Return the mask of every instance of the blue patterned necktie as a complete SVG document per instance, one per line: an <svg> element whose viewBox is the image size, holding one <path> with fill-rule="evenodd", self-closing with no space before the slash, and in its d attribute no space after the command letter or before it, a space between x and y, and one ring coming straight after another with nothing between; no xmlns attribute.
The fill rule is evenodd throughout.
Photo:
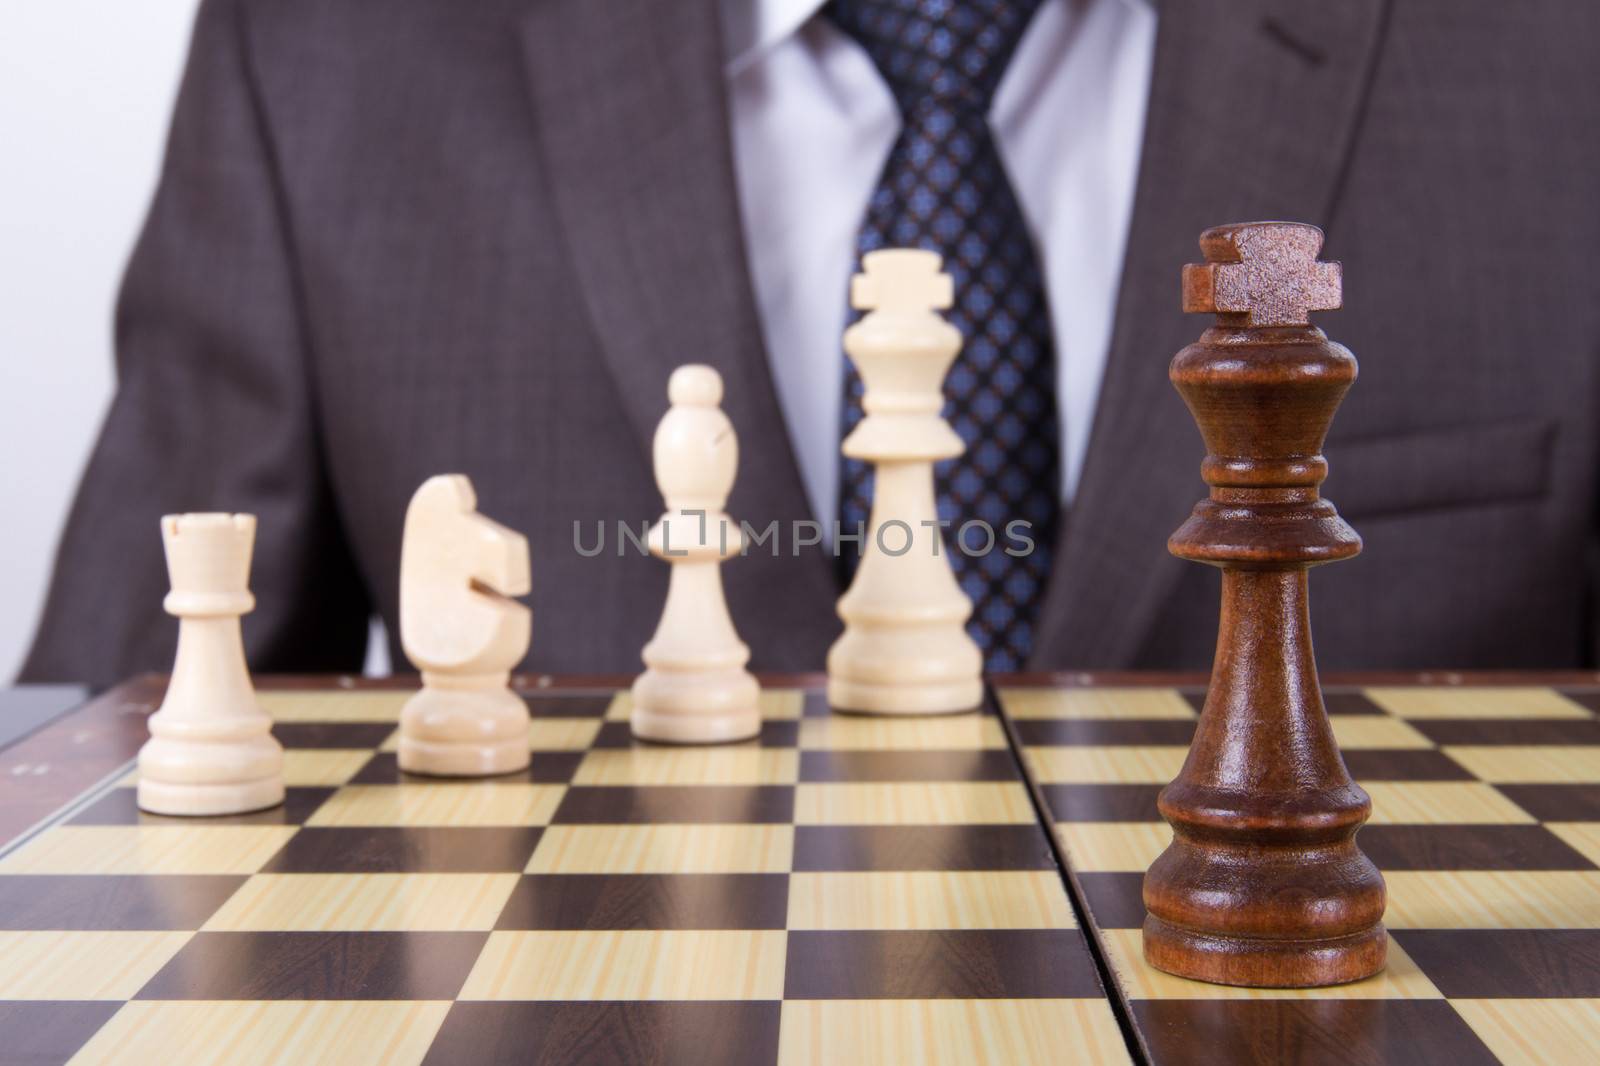
<svg viewBox="0 0 1600 1066"><path fill-rule="evenodd" d="M936 465L936 496L956 576L976 607L968 629L984 652L987 671L1020 669L1031 652L1034 616L1050 567L1058 511L1059 443L1052 336L1040 265L986 118L1000 78L1040 0L833 0L825 10L834 23L863 46L890 88L902 116L902 127L874 192L858 242L858 255L881 247L918 247L939 252L954 282L955 302L948 318L965 336L964 348L946 379L946 416L968 447L963 456ZM869 519L872 488L871 467L857 460L842 460L839 516L846 532ZM860 378L847 359L843 428L848 433L862 417ZM1008 556L1006 526L1018 518L1030 522L1031 554ZM967 531L968 554L953 543L958 532L971 520L986 523L996 536L990 551L980 526ZM844 566L852 570L859 556L847 553Z"/></svg>

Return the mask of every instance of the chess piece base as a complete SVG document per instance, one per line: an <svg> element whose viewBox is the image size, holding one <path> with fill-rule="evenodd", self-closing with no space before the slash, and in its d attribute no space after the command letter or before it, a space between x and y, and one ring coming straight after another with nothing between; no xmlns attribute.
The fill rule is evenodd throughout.
<svg viewBox="0 0 1600 1066"><path fill-rule="evenodd" d="M878 684L841 677L830 677L827 686L827 700L833 710L849 713L888 715L930 715L963 713L976 710L982 703L982 680L966 680L917 684Z"/></svg>
<svg viewBox="0 0 1600 1066"><path fill-rule="evenodd" d="M837 711L889 715L925 715L963 713L977 709L983 700L982 654L963 626L971 606L949 577L951 599L920 610L921 618L905 617L896 625L881 625L883 612L868 625L858 618L860 603L855 587L841 600L840 611L847 628L830 649L827 658L827 696L830 706ZM863 562L863 570L874 560ZM864 580L858 571L857 584Z"/></svg>
<svg viewBox="0 0 1600 1066"><path fill-rule="evenodd" d="M245 813L277 806L285 797L282 747L270 734L270 721L263 715L241 716L212 724L171 717L163 710L150 718L151 739L139 751L137 805L150 813L180 816L209 816Z"/></svg>
<svg viewBox="0 0 1600 1066"><path fill-rule="evenodd" d="M1324 940L1292 940L1220 936L1182 929L1148 914L1143 925L1143 948L1146 961L1156 969L1185 978L1223 985L1271 988L1306 988L1343 984L1367 978L1381 971L1386 964L1387 934L1381 923L1347 936Z"/></svg>
<svg viewBox="0 0 1600 1066"><path fill-rule="evenodd" d="M633 705L630 720L633 736L652 741L683 744L727 743L750 739L760 734L759 685L753 676L743 670L680 673L650 668L635 681L632 691Z"/></svg>
<svg viewBox="0 0 1600 1066"><path fill-rule="evenodd" d="M137 790L137 804L140 809L153 814L191 817L241 814L276 807L285 800L285 785L280 773L252 781L221 783L200 783L164 781L141 777Z"/></svg>
<svg viewBox="0 0 1600 1066"><path fill-rule="evenodd" d="M522 770L530 765L528 708L522 700L506 688L502 677L493 689L479 690L426 687L413 695L402 710L398 762L403 772L432 776L465 777L493 776Z"/></svg>

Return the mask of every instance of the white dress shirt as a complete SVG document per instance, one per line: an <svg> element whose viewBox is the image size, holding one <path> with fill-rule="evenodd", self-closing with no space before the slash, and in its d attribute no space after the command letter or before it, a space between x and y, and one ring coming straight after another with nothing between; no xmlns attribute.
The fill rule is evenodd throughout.
<svg viewBox="0 0 1600 1066"><path fill-rule="evenodd" d="M741 211L754 286L777 392L815 516L829 530L836 516L843 364L840 336L846 322L848 278L855 268L855 239L901 122L892 96L865 50L819 14L824 0L722 0L732 129ZM1144 126L1157 17L1148 0L1043 0L998 86L989 120L1042 262L1053 327L1062 435L1062 497L1071 500L1080 476L1108 349Z"/></svg>

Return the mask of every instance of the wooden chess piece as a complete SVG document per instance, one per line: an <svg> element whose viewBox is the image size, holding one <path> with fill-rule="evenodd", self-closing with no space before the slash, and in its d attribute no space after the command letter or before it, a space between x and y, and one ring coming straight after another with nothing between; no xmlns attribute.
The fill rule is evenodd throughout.
<svg viewBox="0 0 1600 1066"><path fill-rule="evenodd" d="M1184 310L1216 313L1216 323L1171 363L1171 378L1199 425L1209 453L1201 470L1212 491L1168 542L1174 555L1222 568L1222 599L1218 646L1205 705L1184 767L1160 795L1159 808L1174 829L1174 840L1145 875L1144 957L1158 970L1214 983L1270 987L1313 987L1354 981L1382 970L1386 953L1384 880L1353 839L1370 814L1370 799L1349 777L1326 715L1313 656L1307 601L1307 568L1356 556L1362 541L1317 491L1328 470L1320 451L1331 418L1358 371L1351 353L1308 322L1307 313L1341 306L1340 265L1316 262L1323 234L1313 226L1272 222L1208 229L1200 239L1206 262L1183 270Z"/></svg>
<svg viewBox="0 0 1600 1066"><path fill-rule="evenodd" d="M525 537L479 514L473 485L464 475L442 475L429 478L415 493L406 514L401 558L400 617L402 643L408 658L421 671L422 687L402 709L398 763L408 773L444 776L489 776L524 769L530 761L528 708L509 687L509 673L525 656L531 639L530 609L510 598L530 591L529 551Z"/></svg>
<svg viewBox="0 0 1600 1066"><path fill-rule="evenodd" d="M235 814L273 807L284 800L283 750L271 733L272 721L256 699L243 648L239 618L256 604L248 586L256 518L247 514L185 514L163 516L161 526L171 589L164 601L165 611L181 619L176 659L163 703L149 721L150 739L139 752L138 807L155 814L194 816Z"/></svg>
<svg viewBox="0 0 1600 1066"><path fill-rule="evenodd" d="M667 509L647 536L651 552L671 565L668 594L657 630L641 654L647 668L632 685L631 732L644 739L678 743L716 743L747 739L760 733L759 684L745 668L751 652L738 636L727 608L720 573L721 564L743 550L743 533L723 510L737 473L738 444L732 423L719 407L724 389L720 375L708 365L685 365L674 371L668 385L670 408L658 426L652 446L655 475Z"/></svg>
<svg viewBox="0 0 1600 1066"><path fill-rule="evenodd" d="M959 331L934 312L952 305L952 283L935 252L891 248L868 253L852 283L853 306L870 312L844 333L844 345L862 377L864 417L842 444L844 455L875 463L874 498L862 556L851 586L837 604L846 630L829 650L827 696L834 709L883 714L932 714L972 710L982 701L981 652L964 627L973 605L956 581L938 523L933 480L933 462L962 454L964 443L941 416L943 380L962 344Z"/></svg>

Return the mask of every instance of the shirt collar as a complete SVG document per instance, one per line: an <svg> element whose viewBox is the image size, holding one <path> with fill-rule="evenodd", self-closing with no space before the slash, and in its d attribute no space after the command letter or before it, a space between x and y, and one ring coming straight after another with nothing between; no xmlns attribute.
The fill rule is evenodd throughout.
<svg viewBox="0 0 1600 1066"><path fill-rule="evenodd" d="M762 55L794 34L826 5L827 0L720 0L726 71L730 76L747 67ZM1136 8L1149 6L1152 0L1118 0Z"/></svg>
<svg viewBox="0 0 1600 1066"><path fill-rule="evenodd" d="M797 32L807 21L825 6L827 0L720 0L725 54L725 66L730 74L746 67L766 52Z"/></svg>

